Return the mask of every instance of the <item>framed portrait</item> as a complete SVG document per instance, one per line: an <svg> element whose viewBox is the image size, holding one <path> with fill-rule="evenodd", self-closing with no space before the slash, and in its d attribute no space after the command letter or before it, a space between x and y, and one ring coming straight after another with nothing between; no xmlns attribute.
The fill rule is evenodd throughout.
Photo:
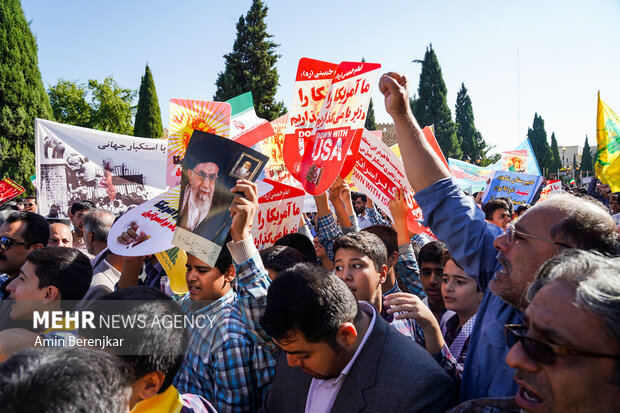
<svg viewBox="0 0 620 413"><path fill-rule="evenodd" d="M244 152L238 158L235 162L229 176L239 179L243 179L252 180L260 169L263 163L262 160L249 154Z"/></svg>

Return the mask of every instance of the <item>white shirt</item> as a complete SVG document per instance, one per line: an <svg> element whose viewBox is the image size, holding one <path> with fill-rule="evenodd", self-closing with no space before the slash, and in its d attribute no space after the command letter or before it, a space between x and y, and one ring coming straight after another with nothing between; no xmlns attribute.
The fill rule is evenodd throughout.
<svg viewBox="0 0 620 413"><path fill-rule="evenodd" d="M338 377L324 380L313 378L308 394L305 411L307 413L329 413L338 394L340 389L365 343L372 332L377 314L374 308L369 304L365 302L359 302L360 309L372 317L365 335L355 353Z"/></svg>

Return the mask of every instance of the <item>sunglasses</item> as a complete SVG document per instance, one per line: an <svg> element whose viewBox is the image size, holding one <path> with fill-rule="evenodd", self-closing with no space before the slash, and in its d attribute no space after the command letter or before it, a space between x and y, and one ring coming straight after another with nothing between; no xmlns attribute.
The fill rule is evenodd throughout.
<svg viewBox="0 0 620 413"><path fill-rule="evenodd" d="M620 360L620 356L590 352L559 346L529 337L525 335L528 331L528 327L523 325L512 324L508 324L504 326L506 342L511 349L517 342L520 342L526 355L533 361L540 364L549 365L555 364L557 360L557 355L569 355L585 357L604 358L610 358Z"/></svg>
<svg viewBox="0 0 620 413"><path fill-rule="evenodd" d="M515 234L522 237L527 237L558 245L567 248L572 248L571 246L566 244L562 243L549 239L534 235L526 233L516 230L515 226L512 223L508 223L505 232L506 236L507 235L509 243L513 243Z"/></svg>
<svg viewBox="0 0 620 413"><path fill-rule="evenodd" d="M34 203L27 203L23 205L28 206L30 206L31 207L37 204Z"/></svg>
<svg viewBox="0 0 620 413"><path fill-rule="evenodd" d="M16 241L8 237L0 237L0 249L5 250L7 250L11 248L11 246L16 245L25 245L28 243L26 242L22 242Z"/></svg>

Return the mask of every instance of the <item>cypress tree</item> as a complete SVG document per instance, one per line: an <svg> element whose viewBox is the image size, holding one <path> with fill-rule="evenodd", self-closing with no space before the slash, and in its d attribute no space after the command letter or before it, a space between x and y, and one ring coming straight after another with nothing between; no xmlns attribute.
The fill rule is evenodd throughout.
<svg viewBox="0 0 620 413"><path fill-rule="evenodd" d="M2 0L0 4L0 178L10 178L26 188L27 192L35 191L29 179L35 172L34 145L34 118L53 119L48 97L43 84L38 66L37 45L26 20L19 0Z"/></svg>
<svg viewBox="0 0 620 413"><path fill-rule="evenodd" d="M163 136L163 128L160 109L153 77L148 64L146 64L145 73L142 79L139 94L139 98L134 125L134 136L153 138L158 138Z"/></svg>
<svg viewBox="0 0 620 413"><path fill-rule="evenodd" d="M447 89L442 76L442 72L436 55L431 45L428 46L423 61L415 60L422 63L422 70L420 76L417 98L412 100L412 109L415 116L421 127L429 125L434 125L436 138L445 156L454 158L461 159L462 153L457 136L457 127L452 119L450 109L447 104Z"/></svg>
<svg viewBox="0 0 620 413"><path fill-rule="evenodd" d="M234 43L232 52L224 55L225 63L225 70L219 73L216 82L217 89L213 100L224 101L251 90L254 101L255 110L258 116L270 121L277 118L285 113L285 108L283 102L274 102L279 78L275 64L280 55L276 54L275 50L279 45L270 40L273 36L267 33L265 19L268 9L261 0L253 0L251 7L245 17L241 16L236 26L237 30L237 37Z"/></svg>
<svg viewBox="0 0 620 413"><path fill-rule="evenodd" d="M561 167L562 169L562 161L559 152L559 150L556 138L554 133L553 131L551 138L551 142L552 160L548 170L551 172L557 172Z"/></svg>
<svg viewBox="0 0 620 413"><path fill-rule="evenodd" d="M544 126L544 120L536 112L535 115L532 128L528 128L527 137L529 138L532 148L542 172L544 173L545 169L549 169L552 162L552 152L547 140L547 135Z"/></svg>
<svg viewBox="0 0 620 413"><path fill-rule="evenodd" d="M588 142L588 138L586 134L586 137L583 150L582 152L581 163L580 167L582 171L586 172L586 171L590 172L594 172L593 157L592 152Z"/></svg>
<svg viewBox="0 0 620 413"><path fill-rule="evenodd" d="M369 104L366 118L364 128L365 128L370 131L373 131L377 129L377 128L375 120L374 110L372 98L371 98L369 102ZM364 57L363 59L362 57L362 62L366 62Z"/></svg>
<svg viewBox="0 0 620 413"><path fill-rule="evenodd" d="M460 90L459 90L456 101L455 112L455 119L457 126L457 138L461 143L461 147L464 159L470 159L473 163L477 159L481 157L476 148L475 136L476 130L474 122L474 117L471 99L468 94L465 86L463 82Z"/></svg>

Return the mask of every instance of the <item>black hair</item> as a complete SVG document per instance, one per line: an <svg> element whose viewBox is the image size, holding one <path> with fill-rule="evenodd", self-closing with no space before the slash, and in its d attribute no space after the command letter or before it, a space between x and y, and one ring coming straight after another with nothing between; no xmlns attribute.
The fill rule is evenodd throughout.
<svg viewBox="0 0 620 413"><path fill-rule="evenodd" d="M266 309L259 322L270 337L284 343L290 336L298 331L302 333L307 341L314 343L324 341L333 347L337 347L336 342L337 333L342 324L346 322L356 322L362 317L355 298L345 283L332 273L323 267L307 263L301 263L283 271L275 278L268 291Z"/></svg>
<svg viewBox="0 0 620 413"><path fill-rule="evenodd" d="M232 257L230 252L226 244L232 240L230 233L228 233L223 246L218 257L214 266L216 268L223 274L226 272L233 263Z"/></svg>
<svg viewBox="0 0 620 413"><path fill-rule="evenodd" d="M164 392L172 383L183 362L189 341L188 330L181 325L173 324L166 326L163 322L166 318L176 320L182 320L183 313L177 303L160 290L144 286L137 286L123 289L106 295L88 305L87 310L95 312L95 319L102 315L111 316L122 315L126 318L133 318L144 321L143 325L137 323L121 329L117 328L103 329L82 329L79 334L89 339L107 336L112 339L123 339L121 347L115 349L115 353L133 368L133 382L147 374L158 371L166 375L158 393Z"/></svg>
<svg viewBox="0 0 620 413"><path fill-rule="evenodd" d="M351 194L351 198L354 202L357 198L362 198L362 200L365 204L367 201L367 196L364 194L358 192L354 192Z"/></svg>
<svg viewBox="0 0 620 413"><path fill-rule="evenodd" d="M382 266L387 264L387 251L385 246L379 237L372 233L360 231L361 232L353 232L336 238L333 245L333 253L335 257L337 252L340 248L357 250L368 256L373 262L376 270L380 271Z"/></svg>
<svg viewBox="0 0 620 413"><path fill-rule="evenodd" d="M77 413L82 412L119 412L127 410L132 391L130 369L123 361L104 351L80 347L28 347L15 353L0 365L0 404L4 413L51 412Z"/></svg>
<svg viewBox="0 0 620 413"><path fill-rule="evenodd" d="M9 215L5 221L5 223L12 223L20 221L25 222L25 227L22 228L21 233L24 240L29 246L39 243L46 247L50 236L49 225L44 217L38 214L28 211L17 211Z"/></svg>
<svg viewBox="0 0 620 413"><path fill-rule="evenodd" d="M510 208L508 204L505 200L499 198L489 201L482 206L482 210L485 214L485 220L492 220L494 212L499 209L504 209L510 213Z"/></svg>
<svg viewBox="0 0 620 413"><path fill-rule="evenodd" d="M510 215L513 216L514 214L514 205L511 199L507 197L499 197L495 199L499 199L505 201L508 206L508 210Z"/></svg>
<svg viewBox="0 0 620 413"><path fill-rule="evenodd" d="M292 234L287 234L278 239L273 245L278 245L289 246L296 249L304 255L306 262L312 263L316 263L318 258L317 257L312 240L311 240L305 235L298 233L290 233Z"/></svg>
<svg viewBox="0 0 620 413"><path fill-rule="evenodd" d="M442 241L432 241L422 246L418 254L418 262L421 266L423 262L427 262L432 263L441 264L443 252L448 250L446 246Z"/></svg>
<svg viewBox="0 0 620 413"><path fill-rule="evenodd" d="M306 260L302 253L292 247L281 245L273 245L260 251L260 256L264 266L267 269L272 270L278 273L293 266L298 263L305 262Z"/></svg>
<svg viewBox="0 0 620 413"><path fill-rule="evenodd" d="M67 308L68 303L67 300L81 300L89 289L93 274L92 266L89 259L85 254L74 248L58 247L46 247L33 250L27 255L26 260L35 266L35 273L39 280L38 289L49 286L54 286L59 289L62 308Z"/></svg>
<svg viewBox="0 0 620 413"><path fill-rule="evenodd" d="M79 200L74 202L71 206L70 212L73 216L77 212L83 210L95 209L96 207L94 203L88 200Z"/></svg>

